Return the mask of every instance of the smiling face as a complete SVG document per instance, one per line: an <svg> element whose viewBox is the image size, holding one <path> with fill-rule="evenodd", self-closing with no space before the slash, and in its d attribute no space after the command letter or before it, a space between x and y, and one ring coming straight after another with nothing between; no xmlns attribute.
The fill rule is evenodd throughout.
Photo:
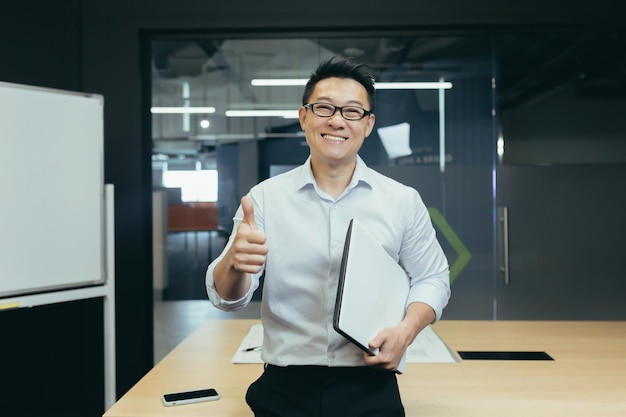
<svg viewBox="0 0 626 417"><path fill-rule="evenodd" d="M365 139L372 131L375 119L373 114L367 115L364 119L354 121L344 119L338 110L332 117L321 117L316 115L309 109L302 106L299 110L300 125L305 132L311 155L311 161L314 166L324 166L337 167L355 165L356 156ZM350 78L337 78L333 77L321 80L317 83L308 101L312 103L322 102L332 104L336 106L358 106L370 111L366 89L358 82Z"/></svg>

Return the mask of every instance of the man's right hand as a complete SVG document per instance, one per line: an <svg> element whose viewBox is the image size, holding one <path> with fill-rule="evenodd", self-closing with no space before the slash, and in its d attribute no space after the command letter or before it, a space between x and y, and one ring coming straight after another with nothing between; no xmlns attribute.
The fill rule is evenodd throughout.
<svg viewBox="0 0 626 417"><path fill-rule="evenodd" d="M258 230L254 214L254 206L249 197L244 196L241 201L244 216L242 221L237 228L235 237L232 245L230 249L230 253L232 261L232 265L235 270L245 273L257 273L261 271L265 263L267 254L269 249L266 243L266 237L264 231Z"/></svg>

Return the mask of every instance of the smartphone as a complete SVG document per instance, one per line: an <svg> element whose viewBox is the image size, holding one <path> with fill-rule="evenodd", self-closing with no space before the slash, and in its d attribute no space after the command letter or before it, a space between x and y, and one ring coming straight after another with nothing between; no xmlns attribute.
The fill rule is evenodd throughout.
<svg viewBox="0 0 626 417"><path fill-rule="evenodd" d="M162 401L165 406L172 406L193 403L218 400L220 397L217 391L212 388L204 389L191 391L163 394L162 397Z"/></svg>

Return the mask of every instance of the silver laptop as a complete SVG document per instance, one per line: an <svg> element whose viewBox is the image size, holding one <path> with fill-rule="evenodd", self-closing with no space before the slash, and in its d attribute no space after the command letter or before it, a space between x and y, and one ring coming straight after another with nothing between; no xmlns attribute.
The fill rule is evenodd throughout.
<svg viewBox="0 0 626 417"><path fill-rule="evenodd" d="M333 320L334 329L369 354L374 355L378 352L370 349L367 344L383 328L396 326L404 319L410 285L408 276L404 270L367 231L363 224L356 219L351 219L347 232L340 273Z"/></svg>

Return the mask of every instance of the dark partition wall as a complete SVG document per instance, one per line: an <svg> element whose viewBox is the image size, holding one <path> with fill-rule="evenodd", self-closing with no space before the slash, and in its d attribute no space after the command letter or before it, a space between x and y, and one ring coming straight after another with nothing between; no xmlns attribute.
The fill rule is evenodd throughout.
<svg viewBox="0 0 626 417"><path fill-rule="evenodd" d="M10 417L34 417L39 416L62 417L100 417L104 409L104 364L103 299L96 298L28 308L0 311L0 328L2 332L2 342L0 346L0 356L2 360L2 377L0 381L0 415Z"/></svg>
<svg viewBox="0 0 626 417"><path fill-rule="evenodd" d="M625 320L624 298L626 291L626 277L623 266L626 243L626 227L623 220L626 210L626 165L583 165L531 166L505 166L498 169L498 206L508 208L508 285L502 273L498 281L498 299L497 318L502 319L569 320ZM505 244L499 246L499 264L503 264Z"/></svg>
<svg viewBox="0 0 626 417"><path fill-rule="evenodd" d="M15 417L49 416L54 417L97 417L102 415L104 408L104 358L103 299L97 298L44 306L0 311L0 355L2 359L0 385L0 415ZM83 1L71 0L61 3L39 1L24 3L18 2L3 4L0 14L0 81L75 91L83 91L82 19ZM36 263L39 254L34 251L28 261ZM28 155L14 155L27 163ZM73 393L71 401L67 401L67 393ZM60 158L52 152L51 157Z"/></svg>

